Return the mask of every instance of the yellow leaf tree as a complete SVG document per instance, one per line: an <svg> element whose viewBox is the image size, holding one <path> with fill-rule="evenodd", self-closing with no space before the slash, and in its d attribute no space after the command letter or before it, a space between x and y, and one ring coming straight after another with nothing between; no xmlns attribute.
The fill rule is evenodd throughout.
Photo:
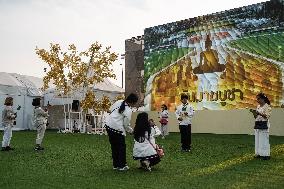
<svg viewBox="0 0 284 189"><path fill-rule="evenodd" d="M124 100L125 99L124 95L119 95L115 97L113 101L116 102L118 100Z"/></svg>
<svg viewBox="0 0 284 189"><path fill-rule="evenodd" d="M84 51L79 52L74 44L69 45L68 51L65 52L61 50L60 44L50 44L50 49L48 50L36 48L36 54L45 62L50 66L43 79L44 83L43 90L47 89L50 82L54 82L53 83L59 91L62 91L64 95L68 95L75 91L80 93L82 97L81 102L83 110L91 109L96 108L102 108L101 105L103 103L95 99L95 95L93 91L94 84L101 82L106 78L115 78L113 71L110 67L115 60L117 60L118 55L115 53L110 51L110 47L102 48L102 45L97 42L91 45L91 47ZM105 101L104 97L101 101Z"/></svg>

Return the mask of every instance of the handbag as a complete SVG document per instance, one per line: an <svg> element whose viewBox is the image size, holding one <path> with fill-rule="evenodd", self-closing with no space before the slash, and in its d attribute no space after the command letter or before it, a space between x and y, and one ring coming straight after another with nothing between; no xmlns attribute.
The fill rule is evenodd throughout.
<svg viewBox="0 0 284 189"><path fill-rule="evenodd" d="M147 139L152 146L155 150L156 151L158 156L160 157L158 158L162 158L165 154L164 155L164 151L163 147L160 146L156 144L156 147L151 143L149 139Z"/></svg>
<svg viewBox="0 0 284 189"><path fill-rule="evenodd" d="M255 121L255 124L254 129L268 129L267 122L268 121Z"/></svg>
<svg viewBox="0 0 284 189"><path fill-rule="evenodd" d="M157 145L156 151L159 157L162 158L165 154L164 153L164 149L161 147Z"/></svg>

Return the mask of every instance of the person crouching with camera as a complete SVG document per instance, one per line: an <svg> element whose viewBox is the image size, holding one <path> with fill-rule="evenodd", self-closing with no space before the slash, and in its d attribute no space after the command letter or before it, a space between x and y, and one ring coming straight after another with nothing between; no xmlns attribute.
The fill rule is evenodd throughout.
<svg viewBox="0 0 284 189"><path fill-rule="evenodd" d="M13 98L11 97L7 97L4 104L5 106L2 112L2 121L4 129L4 133L2 143L2 150L0 151L6 151L13 150L15 149L10 147L10 143L12 136L12 131L13 125L17 116L17 112L16 114L13 110Z"/></svg>
<svg viewBox="0 0 284 189"><path fill-rule="evenodd" d="M268 98L265 94L261 93L259 93L256 97L257 101L259 105L257 106L256 110L250 109L250 112L252 112L255 118L255 127L254 125L255 133L255 158L260 158L264 160L266 160L270 159L270 154L269 133L269 129L270 127L269 118L271 114L271 109L270 102Z"/></svg>
<svg viewBox="0 0 284 189"><path fill-rule="evenodd" d="M44 150L43 146L42 148L42 143L44 136L46 128L47 120L48 116L48 112L47 109L42 109L40 106L40 98L37 98L33 99L32 105L35 106L34 113L34 120L35 126L37 130L36 145L34 149L35 151Z"/></svg>

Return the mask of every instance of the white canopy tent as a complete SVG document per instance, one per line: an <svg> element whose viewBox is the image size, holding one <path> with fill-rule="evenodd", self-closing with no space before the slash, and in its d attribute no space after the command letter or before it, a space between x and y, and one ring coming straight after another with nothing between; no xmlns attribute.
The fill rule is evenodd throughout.
<svg viewBox="0 0 284 189"><path fill-rule="evenodd" d="M44 96L44 105L50 104L54 108L50 113L53 118L50 122L50 128L59 128L60 130L64 129L64 132L68 132L72 131L77 127L82 133L86 132L87 123L86 118L86 114L82 112L79 103L78 109L72 111L72 104L74 100L80 102L84 97L80 90L74 91L67 95L63 95L60 91L56 90L56 88L51 88L46 90ZM107 77L104 81L96 84L93 89L97 100L102 100L103 95L108 96L112 101L116 97L124 94L124 89L121 88L112 83ZM100 114L96 114L91 111L92 118L95 122L95 130L102 126L104 116ZM94 120L100 120L99 122Z"/></svg>
<svg viewBox="0 0 284 189"><path fill-rule="evenodd" d="M39 97L43 97L43 94L40 88L43 86L43 82L41 78L40 78L12 73L0 72L0 112L2 112L4 105L5 98L10 96L14 98L14 103L13 107L17 114L16 124L14 127L15 130L21 130L32 129L32 123L33 109L32 102L33 98ZM1 124L0 128L3 129L2 122L2 115L0 119Z"/></svg>
<svg viewBox="0 0 284 189"><path fill-rule="evenodd" d="M103 95L108 96L111 100L120 95L123 95L124 93L124 89L119 87L111 82L110 80L106 78L103 82L99 83L94 86L94 91L97 99L101 99ZM59 95L59 91L58 93L55 88L51 88L47 90L46 89L44 96L44 105L47 105L48 103L52 105L57 105L72 104L73 100L80 100L81 98L81 94L79 93L74 93L67 97L63 97Z"/></svg>
<svg viewBox="0 0 284 189"><path fill-rule="evenodd" d="M51 105L57 105L72 104L73 100L80 100L79 96L82 96L79 94L75 94L67 98L63 98L59 96L54 87L54 85L51 85L51 88L47 90L43 93L41 89L43 85L43 81L42 78L17 74L13 73L0 72L0 113L3 111L5 98L10 96L14 98L14 103L13 108L17 113L16 125L14 127L15 130L29 130L34 129L32 123L33 112L34 108L32 105L32 100L37 97L43 98L43 104L45 107L48 103ZM106 79L102 82L97 84L94 88L96 98L101 99L103 95L110 97L110 99L114 99L116 96L124 94L124 89L121 88L113 84L109 79ZM2 122L2 116L0 116L0 129L3 129ZM22 107L18 110L17 109L18 107ZM62 111L62 116L64 113Z"/></svg>

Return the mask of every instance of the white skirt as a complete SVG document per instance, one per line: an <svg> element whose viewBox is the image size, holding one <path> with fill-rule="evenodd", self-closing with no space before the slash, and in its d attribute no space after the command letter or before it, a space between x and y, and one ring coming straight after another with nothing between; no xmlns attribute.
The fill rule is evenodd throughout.
<svg viewBox="0 0 284 189"><path fill-rule="evenodd" d="M141 143L140 143L135 140L134 140L133 155L133 159L137 160L138 159L142 160L146 159L150 159L153 158L158 157L156 150L154 148L146 138L145 141Z"/></svg>

